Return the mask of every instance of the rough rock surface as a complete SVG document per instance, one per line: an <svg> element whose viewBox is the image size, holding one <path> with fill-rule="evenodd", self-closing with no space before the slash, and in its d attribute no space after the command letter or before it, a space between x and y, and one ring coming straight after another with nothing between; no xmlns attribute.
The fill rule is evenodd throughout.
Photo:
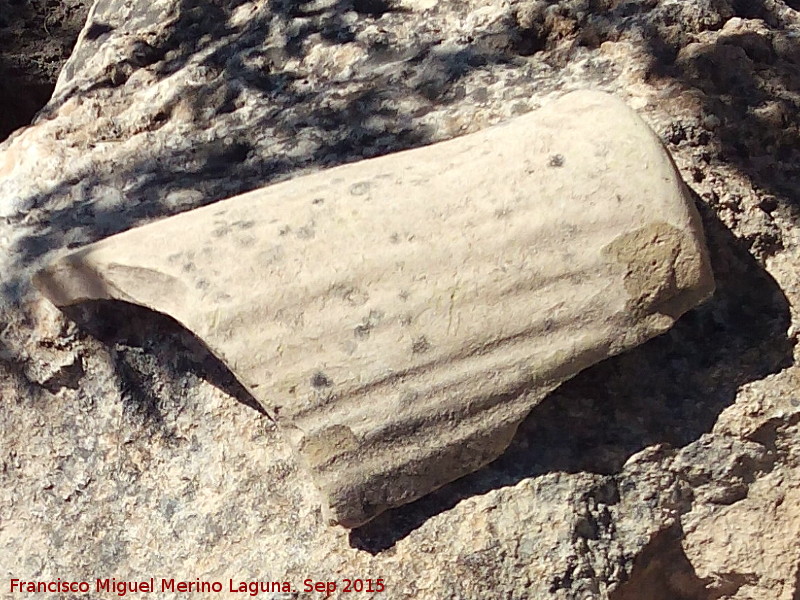
<svg viewBox="0 0 800 600"><path fill-rule="evenodd" d="M527 115L455 140L334 168L238 196L111 237L65 256L36 275L37 286L59 307L97 300L120 300L153 309L177 320L207 345L279 425L321 490L331 523L355 528L390 508L406 504L494 460L505 450L522 418L552 390L587 367L640 344L670 328L678 318L712 294L714 286L700 221L691 197L660 141L632 110L609 94L577 91Z"/></svg>
<svg viewBox="0 0 800 600"><path fill-rule="evenodd" d="M303 579L384 578L388 598L798 599L800 584L798 529L800 378L796 362L800 260L797 232L800 201L798 6L796 0L482 2L437 0L276 2L163 0L146 4L99 1L37 126L13 135L0 149L0 270L3 274L0 493L0 578L154 577L289 580L302 598ZM684 316L669 333L583 372L538 404L498 461L410 505L387 513L349 534L326 526L284 443L225 370L173 324L130 310L122 320L102 305L75 317L93 326L93 337L26 292L30 275L56 252L301 173L453 137L534 109L556 93L583 88L603 89L624 98L661 135L696 195L719 288L710 302Z"/></svg>

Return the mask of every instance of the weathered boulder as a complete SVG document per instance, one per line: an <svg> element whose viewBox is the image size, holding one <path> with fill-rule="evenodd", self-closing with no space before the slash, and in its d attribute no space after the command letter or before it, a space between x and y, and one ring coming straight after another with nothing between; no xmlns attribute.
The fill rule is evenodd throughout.
<svg viewBox="0 0 800 600"><path fill-rule="evenodd" d="M800 109L796 44L800 15L784 0L749 3L729 0L671 2L443 0L272 2L214 0L210 2L98 0L48 107L0 147L0 576L34 580L167 577L187 581L288 581L294 592L259 594L271 600L305 597L304 580L340 582L331 598L353 598L342 590L344 578L384 579L384 598L549 598L562 600L796 599L800 579L800 550L796 542L800 412L797 358L800 255L796 241L800 153L795 115ZM181 328L152 311L84 302L73 322L27 288L33 274L60 255L116 233L303 174L465 135L545 105L567 91L588 88L609 91L635 109L668 146L701 215L717 286L713 298L680 318L665 334L576 374L534 407L501 457L481 469L349 532L326 524L311 480L270 418L252 407L232 376Z"/></svg>
<svg viewBox="0 0 800 600"><path fill-rule="evenodd" d="M660 141L630 108L604 93L575 92L529 115L456 140L344 166L258 190L112 237L70 254L38 274L38 285L59 307L89 300L122 300L169 314L202 339L284 429L324 496L332 522L355 528L383 511L409 502L486 464L505 450L524 415L558 385L589 366L665 332L681 315L712 294L713 281L700 223L691 198Z"/></svg>

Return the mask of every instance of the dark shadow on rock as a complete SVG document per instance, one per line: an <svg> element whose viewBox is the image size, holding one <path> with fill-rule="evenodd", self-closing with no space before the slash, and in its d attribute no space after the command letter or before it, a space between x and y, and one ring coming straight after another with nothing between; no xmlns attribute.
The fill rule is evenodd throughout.
<svg viewBox="0 0 800 600"><path fill-rule="evenodd" d="M73 174L44 193L25 200L34 208L11 219L33 224L33 231L18 243L14 253L20 266L32 264L51 250L80 246L149 222L284 180L301 169L326 168L424 145L431 141L431 132L413 121L421 115L407 115L400 106L410 96L424 99L431 109L463 97L464 89L457 83L472 70L515 59L489 48L464 46L455 50L441 51L429 45L417 48L409 55L395 56L379 43L367 49L370 61L400 62L407 66L400 75L369 76L357 90L348 89L348 82L322 81L310 87L284 65L289 58L305 58L310 36L320 36L332 44L344 44L354 36L346 15L360 8L363 20L375 20L375 13L398 12L392 3L339 0L297 28L290 21L304 3L270 0L271 11L234 26L230 24L230 15L244 0L178 2L173 23L162 33L92 79L89 89L79 89L74 71L100 51L105 37L134 29L152 18L152 6L136 7L135 19L121 26L113 20L113 13L123 9L123 0L99 0L89 30L104 31L96 38L83 40L67 69L64 88L41 116L51 118L62 103L74 95L90 95L122 86L136 69L146 68L163 80L197 59L204 75L189 96L173 99L140 128L151 133L163 126L179 101L189 108L189 117L206 131L209 115L223 116L237 110L244 90L263 98L264 111L246 123L224 129L217 136L115 166L114 174L90 170ZM308 140L304 153L269 152L253 144L253 130L274 130L276 145L296 144L298 139ZM113 182L126 181L125 202L102 206L94 201ZM265 41L276 20L287 27L284 47L268 46ZM8 276L0 285L2 295L14 299L27 284ZM224 44L199 60L196 55L207 50L202 39L227 40ZM188 202L170 203L167 198L183 192L192 196ZM103 141L120 141L113 130L102 132ZM333 109L327 93L341 86ZM69 196L87 199L81 203L55 202Z"/></svg>
<svg viewBox="0 0 800 600"><path fill-rule="evenodd" d="M30 81L25 74L2 64L2 57L0 57L0 142L4 140L14 131L30 124L39 109L45 106L51 95L55 84L48 82Z"/></svg>
<svg viewBox="0 0 800 600"><path fill-rule="evenodd" d="M704 114L695 122L676 121L675 126L683 130L669 135L671 144L698 157L697 175L717 165L731 166L752 182L757 194L764 198L762 209L770 213L778 206L785 206L796 221L800 221L800 124L794 115L800 114L800 44L792 31L798 27L796 17L787 16L782 4L797 10L797 1L737 0L698 4L692 7L654 2L614 2L610 0L588 0L588 10L582 11L565 2L545 20L540 19L522 41L531 44L531 35L545 24L561 23L560 28L568 32L562 39L574 38L573 47L560 54L560 63L572 60L581 47L597 50L603 42L632 41L648 55L647 77L653 86L681 90L700 100ZM763 258L780 250L780 240L762 231L749 240L755 253ZM725 199L709 198L713 207L718 202L732 203L735 210L743 210L740 198ZM730 18L745 19L738 26L723 28ZM547 39L544 48L551 49L554 34L546 29Z"/></svg>
<svg viewBox="0 0 800 600"><path fill-rule="evenodd" d="M653 61L652 75L668 82L678 82L686 89L699 94L706 113L717 120L718 125L710 127L706 133L717 143L719 150L703 158L708 164L721 163L731 165L748 178L760 193L776 197L768 202L785 205L796 220L800 220L800 124L795 117L800 111L800 44L775 9L762 0L733 2L737 17L758 20L716 38L714 43L681 50L655 34L649 41L652 53L654 45L671 46L678 60ZM698 145L697 137L690 132L678 144Z"/></svg>
<svg viewBox="0 0 800 600"><path fill-rule="evenodd" d="M76 42L83 19L89 8L89 2L82 0L67 0L58 3L36 2L22 2L14 0L0 0L0 143L14 131L30 124L37 112L47 104L53 91L59 68L63 64Z"/></svg>
<svg viewBox="0 0 800 600"><path fill-rule="evenodd" d="M776 283L711 211L700 205L717 284L717 292L708 302L683 316L671 330L641 346L589 368L566 383L535 407L519 428L509 449L491 464L412 503L390 511L352 532L349 540L354 547L374 553L386 550L437 514L450 509L464 499L550 472L588 472L609 475L619 473L630 456L649 446L662 443L681 448L711 430L721 411L734 402L738 387L748 382L758 380L791 364L793 344L785 335L790 321L788 301Z"/></svg>
<svg viewBox="0 0 800 600"><path fill-rule="evenodd" d="M609 600L711 600L718 597L707 590L707 582L698 577L682 547L683 530L677 524L656 534L653 538L636 558L629 578L609 594ZM725 593L735 593L736 589L731 589Z"/></svg>
<svg viewBox="0 0 800 600"><path fill-rule="evenodd" d="M42 225L17 248L20 263L29 264L53 249L87 243L156 219L285 179L301 169L331 166L427 144L432 136L386 100L423 97L432 109L459 98L459 81L472 70L493 64L508 64L573 35L584 25L566 13L542 30L540 21L520 30L511 49L496 49L490 40L476 40L446 51L431 40L404 56L379 43L366 50L373 64L402 63L395 75L368 75L367 85L334 109L327 106L325 93L341 84L329 79L310 86L284 65L288 58L305 59L308 46L317 36L332 45L351 42L355 33L346 15L354 9L369 20L393 11L391 2L339 0L323 10L307 9L304 2L269 0L269 17L256 17L234 27L228 17L242 0L180 0L171 26L138 55L115 66L94 84L111 88L122 85L134 70L145 65L162 80L186 66L201 52L204 38L227 42L202 60L202 76L187 103L191 118L204 125L204 114L224 115L236 110L243 88L263 99L264 112L255 119L167 156L147 157L120 168L118 175L132 184L125 203L109 208L63 203L75 186L84 186L83 199L106 183L95 174L81 173L31 202L45 209ZM632 351L599 364L565 384L530 413L508 451L494 463L411 504L392 511L351 533L352 545L375 553L390 547L432 517L468 497L554 471L616 474L631 455L652 444L686 445L711 429L720 412L733 402L738 386L778 371L791 358L791 345L785 334L789 320L788 303L775 282L707 208L702 207L719 290L711 301L683 317L670 332ZM800 207L798 138L794 126L762 108L771 101L787 103L786 110L797 108L785 95L799 91L791 49L764 48L749 35L730 36L694 57L678 60L680 47L653 28L644 37L653 59L651 76L666 78L702 92L708 112L719 118L720 160L732 163L761 187ZM126 365L119 366L142 410L157 421L160 400L153 390L152 369L186 370L204 377L219 367L180 358L185 352L177 352L163 367L148 362L186 332L169 337L164 323L137 346L112 340ZM581 42L596 47L605 39L620 39L624 30L638 26L639 12L658 5L591 0L595 13L613 4L604 24ZM303 153L257 153L251 143L251 130L275 125L275 141L310 139ZM742 16L760 16L773 29L778 25L763 1L735 3ZM287 24L300 14L303 22L287 25L283 42L278 49L265 44L274 17ZM97 21L104 24L124 0L98 0ZM181 206L165 202L169 192L198 192L202 198ZM169 117L161 112L144 129L154 131ZM128 319L141 325L161 318L149 313ZM20 288L20 282L9 279L1 284L8 295ZM147 24L151 5L143 2L140 22ZM81 51L89 59L98 49L89 43ZM54 198L63 208L48 208Z"/></svg>
<svg viewBox="0 0 800 600"><path fill-rule="evenodd" d="M800 600L800 568L798 568L796 575L794 584L795 590L793 595L792 600ZM800 2L797 2L798 6L797 10L800 10Z"/></svg>
<svg viewBox="0 0 800 600"><path fill-rule="evenodd" d="M231 372L228 367L213 354L201 340L171 317L122 301L89 301L62 309L65 314L87 332L111 348L122 389L122 397L130 411L141 416L145 422L157 427L164 421L162 411L175 409L174 403L180 395L180 390L161 389L178 383L181 377L189 375L208 382L243 404L263 415L268 414Z"/></svg>
<svg viewBox="0 0 800 600"><path fill-rule="evenodd" d="M310 43L319 37L329 44L344 44L354 37L353 11L369 22L398 11L392 1L338 0L322 8L308 2L270 0L269 9L233 26L229 17L244 0L177 1L170 25L93 83L114 88L123 84L134 70L146 67L161 80L177 72L206 50L203 40L226 40L199 62L204 72L191 96L183 98L200 126L207 127L201 115L225 115L238 109L244 89L263 98L264 113L242 125L163 156L148 157L117 168L116 178L136 183L124 194L133 201L102 209L91 205L49 209L48 204L71 193L73 187L82 185L84 199L105 183L105 175L81 173L29 202L45 210L47 219L16 252L22 264L29 264L49 250L87 243L150 221L286 179L300 169L328 167L423 145L431 141L431 133L416 125L413 117L399 109L404 98L424 99L431 110L464 97L465 89L459 82L471 71L495 64L516 65L523 55L550 48L573 35L576 45L598 46L605 40L621 39L625 31L639 28L657 3L617 3L606 0L591 0L590 10L581 18L565 6L558 9L563 15L508 25L509 45L497 47L492 37L471 39L458 47L443 49L432 40L399 54L381 40L366 49L370 66L398 63L403 67L388 74L361 73L366 85L332 109L325 93L348 84L322 80L312 85L286 66L288 58L306 59ZM728 36L700 56L675 62L684 38L677 43L654 26L644 29L643 40L653 58L651 76L676 80L703 92L709 112L720 119L718 135L723 148L719 158L737 166L760 188L788 200L800 210L800 148L796 124L781 121L781 114L792 115L800 109L790 97L799 89L800 50L768 48L751 36ZM107 22L127 4L122 0L99 0L89 31L100 26L104 34L81 43L72 70L98 52L103 36L111 34L118 25ZM307 147L302 153L270 152L253 145L252 131L274 128L276 145L307 139ZM778 25L763 1L736 4L741 16L760 16L773 28ZM134 31L154 18L154 7L142 5L125 28ZM175 105L168 104L143 128L154 132L168 120ZM164 201L170 193L195 194L193 201L175 205ZM46 109L52 114L69 95L89 92L73 89L63 94ZM3 282L6 296L21 288L20 282ZM268 42L275 26L282 32L282 42ZM780 241L752 240L753 245L778 246ZM775 110L759 111L763 103L776 102ZM681 143L697 143L690 134Z"/></svg>

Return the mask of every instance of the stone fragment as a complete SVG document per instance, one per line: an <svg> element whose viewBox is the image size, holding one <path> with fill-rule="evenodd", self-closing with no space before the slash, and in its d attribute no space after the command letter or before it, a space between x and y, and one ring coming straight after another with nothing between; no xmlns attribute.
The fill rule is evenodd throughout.
<svg viewBox="0 0 800 600"><path fill-rule="evenodd" d="M588 366L666 331L680 315L711 295L714 286L699 220L688 192L667 153L651 130L623 102L602 93L577 91L536 112L462 138L328 170L264 188L114 236L67 255L38 274L36 284L58 307L93 299L119 299L171 315L196 334L224 362L277 422L320 490L331 522L354 528L387 509L408 503L496 458L507 447L521 419L553 389Z"/></svg>

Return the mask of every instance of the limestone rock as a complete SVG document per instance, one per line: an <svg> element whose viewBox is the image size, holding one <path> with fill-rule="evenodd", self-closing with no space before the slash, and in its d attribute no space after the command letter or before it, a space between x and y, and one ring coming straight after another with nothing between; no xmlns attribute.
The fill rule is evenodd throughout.
<svg viewBox="0 0 800 600"><path fill-rule="evenodd" d="M259 594L267 600L305 599L304 579L340 582L331 599L353 600L342 588L342 577L384 579L386 600L448 599L645 600L744 600L798 597L800 549L796 543L800 388L800 248L796 241L800 193L798 32L797 0L687 0L679 2L557 0L273 1L97 0L51 101L31 125L0 146L0 579L142 579L289 581L294 592ZM83 304L75 327L28 286L34 273L64 253L133 227L318 170L458 137L536 109L572 89L609 91L633 108L663 139L699 207L717 286L712 298L677 321L667 333L582 371L535 405L500 458L471 474L350 531L326 525L310 478L271 419L251 406L220 362L194 345L184 329L144 308ZM17 34L16 17L32 9L51 18L64 12L51 3L0 2L0 21L12 17L4 33ZM51 44L58 31L50 18L25 34ZM157 597L177 600L186 594L165 592Z"/></svg>
<svg viewBox="0 0 800 600"><path fill-rule="evenodd" d="M60 307L88 300L118 299L172 315L207 344L284 429L323 494L333 522L354 528L389 508L408 503L496 458L508 445L521 419L548 393L586 367L666 331L679 316L712 294L713 281L697 213L665 149L645 124L620 101L601 93L575 92L537 112L475 134L415 150L348 165L272 186L106 239L66 256L38 275L38 286Z"/></svg>

